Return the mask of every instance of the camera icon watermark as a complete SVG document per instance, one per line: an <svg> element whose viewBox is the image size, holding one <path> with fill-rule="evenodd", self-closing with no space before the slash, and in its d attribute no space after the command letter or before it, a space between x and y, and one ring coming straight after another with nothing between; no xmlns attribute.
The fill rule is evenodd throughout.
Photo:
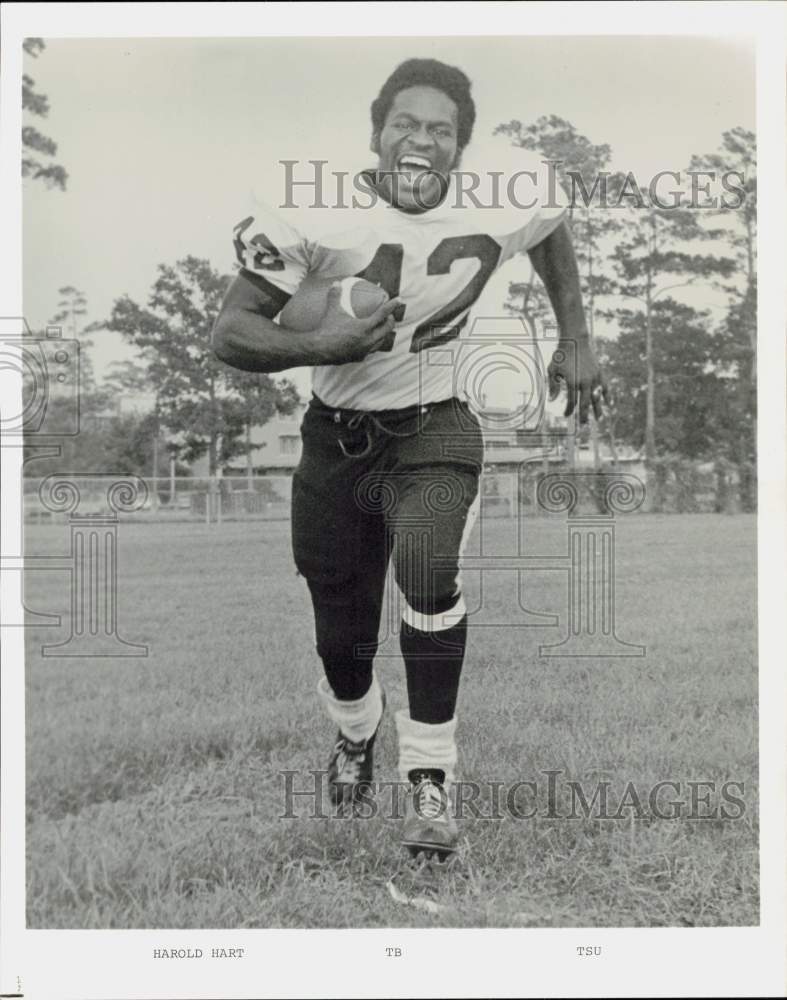
<svg viewBox="0 0 787 1000"><path fill-rule="evenodd" d="M547 411L548 395L548 370L544 350L549 349L554 329L546 329L540 339L526 317L520 316L478 316L473 319L469 331L449 341L426 347L419 354L419 391L421 400L427 400L436 375L450 369L451 397L466 404L470 412L457 406L457 417L460 428L469 429L472 422L477 423L485 437L507 435L519 447L527 449L530 459L555 452L558 438L565 437L566 428ZM427 436L441 433L424 418L421 431ZM506 395L510 403L504 407L493 403L502 396ZM570 362L571 357L559 359Z"/></svg>
<svg viewBox="0 0 787 1000"><path fill-rule="evenodd" d="M48 326L44 335L34 335L23 317L0 317L0 386L3 405L0 415L0 435L7 439L34 436L43 438L73 436L79 433L79 377L80 367L79 344L78 340L63 338L60 326Z"/></svg>

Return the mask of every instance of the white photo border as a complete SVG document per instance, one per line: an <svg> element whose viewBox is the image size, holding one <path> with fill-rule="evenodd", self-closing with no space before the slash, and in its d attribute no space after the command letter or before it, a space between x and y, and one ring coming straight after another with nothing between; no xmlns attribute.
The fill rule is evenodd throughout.
<svg viewBox="0 0 787 1000"><path fill-rule="evenodd" d="M22 316L20 134L21 41L25 37L214 37L324 35L342 36L563 35L743 35L756 37L758 169L760 206L759 235L759 591L761 822L761 922L760 927L699 929L345 930L50 931L25 929L24 732L23 637L21 628L2 628L2 835L0 839L0 994L14 994L22 981L25 999L108 998L439 996L718 996L780 995L785 983L785 859L786 827L785 704L785 407L785 155L784 128L785 6L757 3L580 3L364 4L6 4L2 9L0 188L3 214L0 316ZM9 553L21 538L21 450L2 445L2 552ZM154 962L152 947L240 947L247 947L247 957L236 966ZM21 613L20 573L3 573L1 603L5 615ZM604 960L595 965L575 960L576 944L603 945ZM407 956L400 963L386 959L384 948L400 946Z"/></svg>

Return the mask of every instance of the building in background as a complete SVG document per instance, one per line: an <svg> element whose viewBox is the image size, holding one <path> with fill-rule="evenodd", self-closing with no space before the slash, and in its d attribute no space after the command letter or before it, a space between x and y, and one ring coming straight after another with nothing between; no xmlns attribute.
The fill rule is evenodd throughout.
<svg viewBox="0 0 787 1000"><path fill-rule="evenodd" d="M292 414L284 416L277 415L265 424L253 427L251 433L253 447L251 456L254 475L291 475L299 463L302 449L300 427L306 407L306 403L300 403ZM247 474L247 456L242 452L237 454L224 471L225 476L243 476ZM203 456L191 465L191 474L196 477L208 477L208 456Z"/></svg>
<svg viewBox="0 0 787 1000"><path fill-rule="evenodd" d="M516 415L506 408L487 406L480 415L484 433L485 449L485 468L490 472L518 466L525 462L547 464L562 463L567 460L567 421L563 416L545 413L536 442L532 431L517 427ZM266 424L252 428L252 467L255 475L292 475L300 460L302 447L300 427L307 404L302 402L291 415L275 417ZM605 466L616 460L628 466L641 462L639 454L627 448L618 448L617 455L613 456L607 442L599 440L599 459ZM592 467L594 460L593 450L588 436L578 441L575 453L575 463L578 468ZM240 452L224 470L226 476L241 476L247 473L246 456ZM207 458L203 457L192 465L192 475L200 477L207 476Z"/></svg>

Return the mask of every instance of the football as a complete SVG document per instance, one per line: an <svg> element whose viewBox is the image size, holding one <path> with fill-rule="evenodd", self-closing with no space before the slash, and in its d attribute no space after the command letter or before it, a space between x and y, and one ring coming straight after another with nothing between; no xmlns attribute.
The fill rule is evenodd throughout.
<svg viewBox="0 0 787 1000"><path fill-rule="evenodd" d="M280 325L290 330L301 332L309 331L318 327L326 311L328 292L335 279L318 278L314 279L306 278L282 310L279 317ZM390 297L381 287L362 278L348 277L337 282L341 287L340 305L347 313L358 318L368 318Z"/></svg>

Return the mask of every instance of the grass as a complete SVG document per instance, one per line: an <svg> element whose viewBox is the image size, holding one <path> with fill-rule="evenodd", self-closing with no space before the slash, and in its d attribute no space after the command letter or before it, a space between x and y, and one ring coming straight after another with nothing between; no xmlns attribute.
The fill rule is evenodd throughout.
<svg viewBox="0 0 787 1000"><path fill-rule="evenodd" d="M433 879L432 899L443 907L434 915L395 903L385 888L392 876L404 890L417 883L398 847L400 823L391 819L280 818L285 809L282 770L299 770L298 787L305 787L311 769L323 767L334 732L320 710L314 689L319 675L306 588L291 564L289 528L285 523L120 525L119 615L122 637L151 647L147 659L43 658L39 649L68 635L66 573L28 573L27 607L65 616L62 629L29 628L27 666L27 906L29 926L41 928L483 926L709 926L758 924L755 521L751 516L631 516L617 524L617 613L620 638L647 645L645 659L542 659L538 644L556 641L558 629L495 627L473 629L459 704L461 778L483 782L538 781L542 808L536 819L466 817L461 824L461 854L450 870ZM544 798L547 770L560 771L560 782L609 780L617 800L630 781L645 799L644 818L548 818ZM647 808L647 789L667 779L681 783L680 801L689 802L688 781L725 781L744 781L745 812L739 819L660 819ZM519 621L515 576L501 572L484 579L484 607L478 622ZM525 603L536 611L565 612L565 577L558 572L527 573ZM386 640L378 664L393 710L406 704L403 671L394 638ZM543 518L527 522L529 552L558 553L564 548L565 522ZM68 547L68 528L44 524L27 529L27 554L58 555ZM395 729L389 718L378 739L378 776L395 779ZM507 551L511 522L484 522L484 551ZM479 573L468 572L465 583L471 609L480 598Z"/></svg>

